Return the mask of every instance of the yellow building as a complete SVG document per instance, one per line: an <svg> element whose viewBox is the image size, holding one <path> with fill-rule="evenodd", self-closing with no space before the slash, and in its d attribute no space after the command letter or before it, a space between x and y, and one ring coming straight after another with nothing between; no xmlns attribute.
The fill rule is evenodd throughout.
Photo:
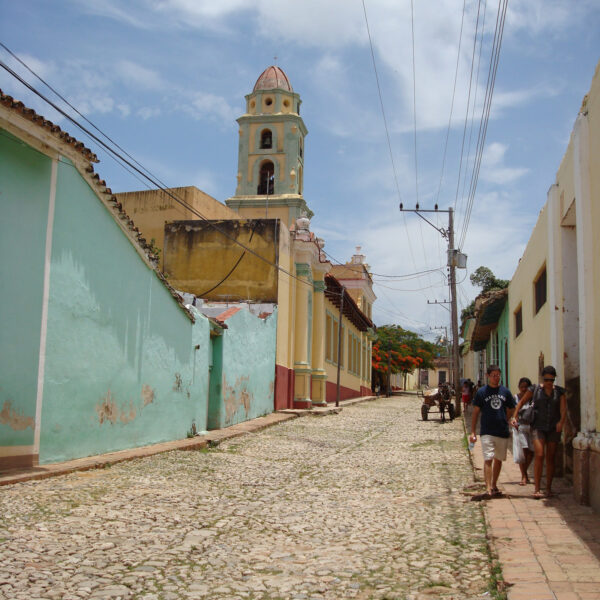
<svg viewBox="0 0 600 600"><path fill-rule="evenodd" d="M184 213L160 190L119 195L145 236L155 238L157 247L163 250L162 265L169 280L177 289L211 301L269 303L277 304L277 324L275 409L306 408L335 400L338 356L342 356L340 368L340 394L343 399L370 393L372 308L375 297L365 257L359 252L340 270L332 266L323 252L324 242L310 231L311 212L303 196L305 124L300 116L300 97L293 90L288 78L279 67L271 66L260 75L251 93L246 95L246 111L238 120L239 141L236 193L223 204L195 189L183 188L195 210ZM338 351L339 305L344 290L341 347ZM198 222L198 212L209 220Z"/></svg>
<svg viewBox="0 0 600 600"><path fill-rule="evenodd" d="M554 365L558 372L557 383L567 388L568 417L564 437L565 474L572 476L576 497L600 511L600 326L600 201L600 62L592 81L591 89L584 99L575 123L568 146L526 249L509 286L511 389L515 388L519 378L526 375L535 381L543 365Z"/></svg>
<svg viewBox="0 0 600 600"><path fill-rule="evenodd" d="M146 190L121 193L117 194L118 201L122 204L126 213L130 215L136 224L146 237L146 241L159 251L160 267L164 267L164 227L167 222L178 220L185 220L200 219L200 215L208 219L227 219L236 218L235 212L194 186L188 186L163 190Z"/></svg>

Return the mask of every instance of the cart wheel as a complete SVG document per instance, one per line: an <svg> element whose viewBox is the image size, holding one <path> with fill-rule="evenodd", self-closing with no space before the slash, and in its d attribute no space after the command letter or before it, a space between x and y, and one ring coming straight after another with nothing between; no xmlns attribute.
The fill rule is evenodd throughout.
<svg viewBox="0 0 600 600"><path fill-rule="evenodd" d="M423 422L428 420L428 409L427 405L423 404L421 407L421 412Z"/></svg>
<svg viewBox="0 0 600 600"><path fill-rule="evenodd" d="M448 407L449 416L451 420L454 420L455 416L455 408L453 404L450 404Z"/></svg>

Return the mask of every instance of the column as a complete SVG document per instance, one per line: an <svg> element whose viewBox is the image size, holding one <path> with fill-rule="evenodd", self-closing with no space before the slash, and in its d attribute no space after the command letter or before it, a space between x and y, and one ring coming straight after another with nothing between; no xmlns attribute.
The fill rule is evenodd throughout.
<svg viewBox="0 0 600 600"><path fill-rule="evenodd" d="M327 375L324 367L325 349L325 302L324 297L325 283L322 279L318 279L313 282L314 295L313 298L313 316L312 339L312 404L319 406L326 406L326 385ZM316 277L323 277L324 273L319 273Z"/></svg>
<svg viewBox="0 0 600 600"><path fill-rule="evenodd" d="M308 332L312 322L312 273L309 263L296 263L296 274L299 279L296 284L295 332L294 357L295 388L294 399L294 408L308 409L312 407L311 396L311 373L309 344L311 336Z"/></svg>

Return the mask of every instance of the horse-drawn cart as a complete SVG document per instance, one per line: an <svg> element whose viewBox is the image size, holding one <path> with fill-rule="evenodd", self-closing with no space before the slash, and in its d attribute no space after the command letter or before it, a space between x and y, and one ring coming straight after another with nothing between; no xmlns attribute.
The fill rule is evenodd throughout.
<svg viewBox="0 0 600 600"><path fill-rule="evenodd" d="M455 408L452 401L452 389L447 383L443 383L437 388L427 389L423 391L423 403L421 407L421 414L424 421L428 420L428 417L431 410L437 407L442 422L445 422L446 418L445 414L447 410L450 420L453 420L455 416Z"/></svg>

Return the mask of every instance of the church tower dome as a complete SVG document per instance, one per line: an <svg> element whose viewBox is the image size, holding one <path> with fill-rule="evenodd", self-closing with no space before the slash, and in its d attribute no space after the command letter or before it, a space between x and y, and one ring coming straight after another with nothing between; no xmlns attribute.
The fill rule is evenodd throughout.
<svg viewBox="0 0 600 600"><path fill-rule="evenodd" d="M304 139L307 134L307 129L300 115L301 96L294 92L288 77L280 67L271 65L260 74L251 93L246 96L246 113L237 119L239 128L238 168L236 194L225 202L229 207L250 218L265 217L279 218L289 227L305 212L312 215L303 198Z"/></svg>
<svg viewBox="0 0 600 600"><path fill-rule="evenodd" d="M294 92L287 76L281 68L277 66L270 66L264 70L257 80L254 87L253 92L260 90L281 89L290 92Z"/></svg>

